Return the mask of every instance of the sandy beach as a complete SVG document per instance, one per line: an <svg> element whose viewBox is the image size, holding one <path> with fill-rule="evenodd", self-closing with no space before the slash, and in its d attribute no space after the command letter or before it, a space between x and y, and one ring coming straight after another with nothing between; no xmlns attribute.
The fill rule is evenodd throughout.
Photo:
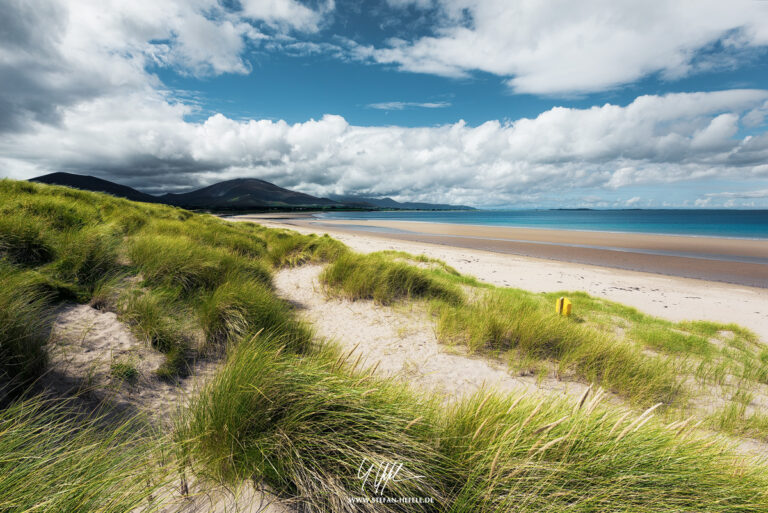
<svg viewBox="0 0 768 513"><path fill-rule="evenodd" d="M768 284L768 264L635 253L631 249L649 247L663 251L686 252L760 259L768 255L768 241L563 231L514 229L423 223L374 221L334 222L314 220L305 215L257 215L232 218L243 221L255 221L268 226L293 229L303 233L327 233L359 252L399 250L441 259L461 272L498 286L515 287L538 292L581 291L632 306L646 313L673 320L699 319L740 324L754 331L768 344L768 291L765 287L701 279L709 271L742 278L746 282ZM416 233L365 230L349 228L350 224L389 229L412 230ZM563 244L574 244L619 247L627 251L619 251L574 247ZM453 237L473 231L475 238ZM514 242L533 239L547 244ZM659 269L656 273L642 267L644 261L650 269ZM514 254L518 250L531 253Z"/></svg>
<svg viewBox="0 0 768 513"><path fill-rule="evenodd" d="M293 224L329 229L383 234L394 239L423 242L563 261L723 282L756 287L768 287L768 240L658 235L630 233L519 228L402 221L359 220L351 221L316 220L296 218L287 221Z"/></svg>

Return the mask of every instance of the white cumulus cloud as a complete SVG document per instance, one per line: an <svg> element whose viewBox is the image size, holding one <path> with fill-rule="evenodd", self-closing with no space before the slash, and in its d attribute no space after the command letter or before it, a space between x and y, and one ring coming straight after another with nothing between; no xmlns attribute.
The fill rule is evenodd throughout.
<svg viewBox="0 0 768 513"><path fill-rule="evenodd" d="M243 54L249 41L258 42L269 37L260 32L253 23L264 22L285 30L316 30L322 14L291 0L261 0L244 3L243 10L231 10L218 0L79 0L75 2L60 0L4 0L0 17L0 132L24 130L30 122L56 122L65 108L93 99L139 92L152 96L162 89L162 84L148 69L157 66L171 68L183 74L200 76L250 72L250 67ZM323 12L333 8L331 2L324 5Z"/></svg>
<svg viewBox="0 0 768 513"><path fill-rule="evenodd" d="M43 125L33 132L7 137L0 145L0 153L19 178L33 172L62 169L77 172L95 172L103 177L156 192L206 184L222 179L246 176L257 177L315 194L352 193L395 195L405 199L482 204L511 204L523 197L531 198L587 189L617 189L633 185L669 183L706 178L753 180L768 178L768 136L736 138L732 128L743 115L768 100L768 90L731 90L716 92L642 96L625 106L607 104L586 109L552 108L536 117L509 122L491 121L472 127L462 121L437 127L355 126L336 114L300 123L266 120L239 121L217 114L200 123L185 122L186 106L167 102L162 96L139 95L88 102L66 111L60 125Z"/></svg>
<svg viewBox="0 0 768 513"><path fill-rule="evenodd" d="M426 1L390 0L390 5L439 9L433 34L408 39L393 39L383 46L358 48L357 55L379 63L394 64L407 71L453 76L464 76L475 71L488 72L505 78L515 92L541 94L567 94L598 91L629 83L653 73L660 73L667 78L677 78L698 70L732 66L740 52L768 45L768 2L737 0L726 2L719 0L653 0L642 2L631 0L545 0L541 1L505 0L444 0Z"/></svg>

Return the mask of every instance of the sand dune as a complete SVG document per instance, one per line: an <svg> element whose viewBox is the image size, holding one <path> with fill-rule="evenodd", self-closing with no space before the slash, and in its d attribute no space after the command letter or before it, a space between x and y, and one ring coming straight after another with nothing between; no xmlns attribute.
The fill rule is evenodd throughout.
<svg viewBox="0 0 768 513"><path fill-rule="evenodd" d="M451 400L471 395L483 387L504 392L526 392L540 390L577 397L581 396L588 385L573 381L560 381L547 376L540 379L531 375L514 375L505 363L467 354L463 347L447 347L438 343L434 323L418 304L408 304L399 308L387 307L363 300L352 301L327 297L317 279L323 266L309 266L287 269L276 274L274 280L278 293L297 306L301 315L310 322L320 336L340 344L343 352L352 352L347 360L354 363L360 355L362 367L375 367L379 374L405 381L422 390L432 390L443 394Z"/></svg>

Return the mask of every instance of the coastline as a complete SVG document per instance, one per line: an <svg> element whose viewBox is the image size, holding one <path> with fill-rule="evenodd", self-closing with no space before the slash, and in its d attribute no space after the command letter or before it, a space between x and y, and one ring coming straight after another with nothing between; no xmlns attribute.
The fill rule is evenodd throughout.
<svg viewBox="0 0 768 513"><path fill-rule="evenodd" d="M517 254L489 249L456 245L454 239L444 237L437 242L432 242L433 237L418 235L402 239L402 234L357 231L315 222L308 215L277 219L251 215L229 218L235 221L253 221L270 227L291 229L304 233L328 234L340 240L356 251L365 253L386 250L398 250L441 259L459 271L498 286L515 287L536 292L581 291L631 306L649 314L675 321L698 319L741 324L756 332L763 342L768 342L768 289L704 279L618 268L614 265L602 265L593 261L584 263L569 261L560 254L551 258ZM713 261L714 264L741 267L746 264ZM607 251L608 258L619 252ZM636 253L627 253L631 258Z"/></svg>
<svg viewBox="0 0 768 513"><path fill-rule="evenodd" d="M768 288L768 239L742 239L698 236L694 237L650 234L487 226L407 221L361 220L354 221L318 219L306 215L279 219L290 225L325 231L364 233L374 236L414 242L420 242L582 264L728 283L752 287ZM239 216L254 219L269 219L259 216Z"/></svg>
<svg viewBox="0 0 768 513"><path fill-rule="evenodd" d="M568 228L557 228L546 226L507 225L499 224L495 225L478 223L455 223L444 221L430 221L390 219L344 219L333 217L323 217L328 212L320 211L309 212L256 214L245 214L247 215L270 216L274 214L275 218L308 219L320 222L327 222L351 224L357 224L371 222L400 223L405 222L429 225L444 225L480 228L490 228L532 230L548 232L571 232L626 235L640 235L668 237L706 238L729 240L743 240L768 241L768 236L764 237L730 236L724 235L666 232L660 232L602 229Z"/></svg>

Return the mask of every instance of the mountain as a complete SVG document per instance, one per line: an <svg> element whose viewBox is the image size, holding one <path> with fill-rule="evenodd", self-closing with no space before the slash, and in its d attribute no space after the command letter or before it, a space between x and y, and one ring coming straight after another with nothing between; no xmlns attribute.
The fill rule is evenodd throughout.
<svg viewBox="0 0 768 513"><path fill-rule="evenodd" d="M180 194L167 194L159 198L162 202L184 207L197 208L243 208L266 207L325 207L342 205L329 199L316 197L306 194L285 189L260 179L242 178L221 182L192 192Z"/></svg>
<svg viewBox="0 0 768 513"><path fill-rule="evenodd" d="M388 197L380 198L352 195L330 195L333 200L352 206L371 207L393 209L426 210L476 210L472 207L461 205L438 204L415 202L399 202Z"/></svg>
<svg viewBox="0 0 768 513"><path fill-rule="evenodd" d="M429 210L475 210L471 207L458 205L405 202L399 202L387 197L383 198L350 195L344 196L332 196L332 199L317 197L283 188L263 180L252 178L241 178L221 182L187 193L152 196L129 187L95 177L61 172L57 172L35 178L29 181L47 184L62 185L84 190L107 193L116 196L136 201L168 204L188 208L214 209L304 208L348 207Z"/></svg>
<svg viewBox="0 0 768 513"><path fill-rule="evenodd" d="M92 176L74 174L62 172L53 173L30 179L30 181L35 182L52 185L61 185L83 190L98 192L104 192L114 196L124 198L135 201L156 203L159 202L158 198L138 191L130 187L118 184Z"/></svg>
<svg viewBox="0 0 768 513"><path fill-rule="evenodd" d="M115 196L137 201L168 204L190 208L233 208L240 209L274 207L301 208L339 206L344 206L329 199L316 197L282 188L268 182L257 179L237 179L221 182L192 192L179 194L166 194L162 196L153 196L128 187L95 177L61 172L57 172L31 179L30 181L47 184L68 186L73 188L97 192L104 192Z"/></svg>

